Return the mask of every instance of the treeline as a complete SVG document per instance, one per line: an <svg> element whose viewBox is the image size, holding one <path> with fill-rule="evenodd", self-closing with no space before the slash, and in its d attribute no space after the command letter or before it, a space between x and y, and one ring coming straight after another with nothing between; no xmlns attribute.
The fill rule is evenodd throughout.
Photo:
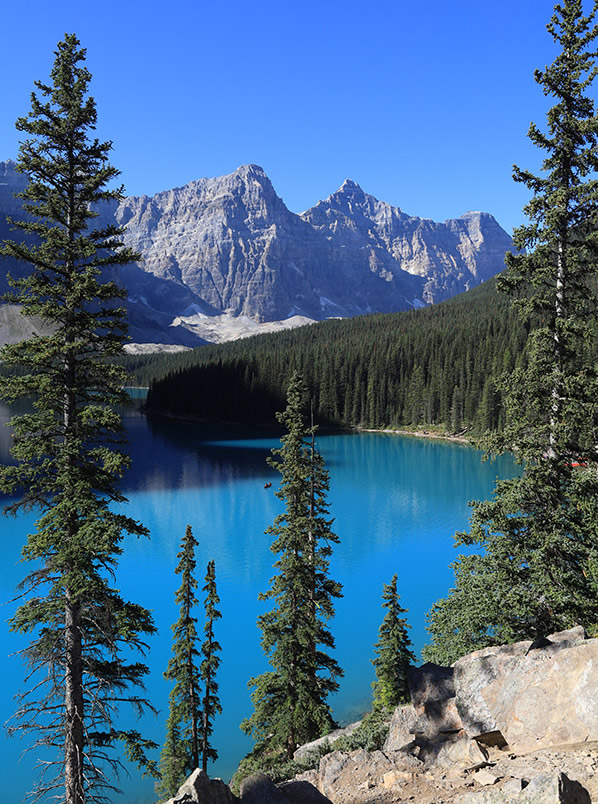
<svg viewBox="0 0 598 804"><path fill-rule="evenodd" d="M285 390L294 371L300 371L313 394L314 415L320 423L335 426L391 427L416 426L439 426L450 431L502 429L503 407L498 378L513 369L522 354L527 335L508 298L497 293L494 280L440 305L402 313L333 320L280 333L258 336L226 344L206 346L191 352L128 359L128 367L136 383L150 385L147 409L204 418L260 423L275 422L275 413L284 407Z"/></svg>

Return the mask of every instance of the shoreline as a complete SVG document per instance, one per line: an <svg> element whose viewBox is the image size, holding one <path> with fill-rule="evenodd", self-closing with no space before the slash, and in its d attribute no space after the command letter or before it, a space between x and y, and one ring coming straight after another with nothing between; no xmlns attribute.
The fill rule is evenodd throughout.
<svg viewBox="0 0 598 804"><path fill-rule="evenodd" d="M368 428L357 425L343 426L319 425L317 430L321 433L376 433L437 439L455 443L459 443L475 447L475 440L463 434L455 434L427 430L422 428L413 430L398 428ZM143 403L137 408L146 416L155 416L163 418L207 424L219 424L224 426L243 427L253 427L276 430L280 430L280 425L274 422L262 423L251 423L200 417L188 414L173 413L167 410L157 409L147 409Z"/></svg>
<svg viewBox="0 0 598 804"><path fill-rule="evenodd" d="M423 429L412 430L397 428L367 428L356 425L341 427L333 427L329 425L318 426L319 433L349 433L353 432L364 433L375 433L417 437L418 438L428 438L463 444L471 446L475 446L474 440L462 434L453 434L436 432ZM253 427L276 430L281 430L280 425L275 423L247 423L208 418L197 417L190 414L179 414L164 410L149 410L142 404L138 409L146 416L155 416L163 418L207 424L219 424L224 426L243 427Z"/></svg>
<svg viewBox="0 0 598 804"><path fill-rule="evenodd" d="M470 445L474 445L474 441L464 435L434 432L422 429L415 430L395 429L387 429L365 428L357 426L351 428L358 432L373 433L379 433L406 436L411 436L421 438L431 438Z"/></svg>

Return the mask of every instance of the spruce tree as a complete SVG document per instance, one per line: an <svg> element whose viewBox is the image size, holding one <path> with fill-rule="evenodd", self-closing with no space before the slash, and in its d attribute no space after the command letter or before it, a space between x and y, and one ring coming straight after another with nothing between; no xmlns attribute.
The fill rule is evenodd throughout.
<svg viewBox="0 0 598 804"><path fill-rule="evenodd" d="M19 371L2 381L1 395L4 400L33 399L33 412L12 418L14 465L1 468L0 490L19 497L7 510L34 509L40 514L23 550L23 558L36 564L21 586L26 599L11 621L12 629L33 636L23 653L30 667L10 733L34 731L37 735L34 746L50 748L52 758L45 762L35 796L50 794L69 804L107 800L105 792L115 789L110 769L120 764L111 749L120 738L126 742L130 755L142 760L147 743L136 732L117 729L119 703L129 700L139 711L146 705L140 691L147 668L141 662L128 659L131 648L145 649L144 638L155 631L149 611L124 600L110 584L120 552L123 532L145 536L146 528L111 506L126 501L117 485L129 461L122 451L122 425L115 406L125 402L124 373L111 359L122 352L126 329L124 310L118 304L124 292L112 282L103 281L102 273L138 257L121 242L122 230L113 225L94 226L97 205L122 198L122 189L107 189L119 172L108 161L111 144L93 138L97 108L88 93L90 74L83 65L85 53L75 35L66 35L57 48L49 85L37 81L28 116L17 120L16 127L28 136L21 144L16 169L28 175L29 183L21 195L27 219L11 221L25 236L19 241L4 241L1 253L29 264L32 273L13 283L12 301L21 305L23 314L39 316L53 333L4 347L1 362Z"/></svg>
<svg viewBox="0 0 598 804"><path fill-rule="evenodd" d="M172 627L173 635L172 654L163 677L174 682L169 698L169 717L167 723L167 738L160 757L160 771L162 779L156 789L166 797L172 797L190 772L199 767L201 732L200 674L198 667L199 653L197 646L198 637L196 627L197 620L192 615L192 610L197 602L194 591L197 587L197 581L194 576L195 566L195 548L198 544L193 535L191 526L187 525L177 558L176 574L181 575L181 585L175 595L175 602L180 606L179 617Z"/></svg>
<svg viewBox="0 0 598 804"><path fill-rule="evenodd" d="M175 796L179 788L187 777L188 759L185 742L181 736L180 721L176 707L172 706L172 697L166 727L166 738L161 753L159 767L160 779L155 786L156 792L165 800Z"/></svg>
<svg viewBox="0 0 598 804"><path fill-rule="evenodd" d="M408 666L415 663L415 657L411 649L411 643L408 633L409 626L405 618L406 609L402 608L397 590L397 577L395 573L390 584L383 584L383 606L387 611L379 630L379 640L374 646L376 657L372 662L376 671L376 680L373 685L374 699L373 706L374 710L388 711L409 700L409 691L407 681Z"/></svg>
<svg viewBox="0 0 598 804"><path fill-rule="evenodd" d="M274 601L273 609L257 619L262 632L262 645L273 669L250 681L254 714L242 724L242 729L256 738L258 753L264 750L285 753L290 760L297 746L330 730L334 724L327 700L329 693L338 690L337 678L343 674L336 661L325 650L334 648L334 640L325 623L333 616L333 599L341 596L340 585L328 577L331 544L339 540L330 530L331 522L326 515L326 492L328 488L328 475L312 440L313 430L304 422L304 399L308 390L299 374L295 372L289 384L286 410L277 417L286 429L281 448L274 450L270 463L282 473L281 486L276 495L285 503L285 510L268 530L275 537L271 549L279 557L274 565L278 573L272 580L270 589L259 598Z"/></svg>
<svg viewBox="0 0 598 804"><path fill-rule="evenodd" d="M210 739L213 729L213 720L216 714L220 714L222 710L218 696L218 685L215 679L216 673L220 664L220 658L216 655L221 649L214 636L214 621L222 617L217 608L220 601L217 592L215 573L215 561L208 562L203 591L207 594L204 602L205 618L204 632L205 638L201 648L202 661L200 668L200 676L203 686L201 749L203 771L207 772L208 761L217 759L218 753L210 744Z"/></svg>
<svg viewBox="0 0 598 804"><path fill-rule="evenodd" d="M482 548L482 553L459 557L455 565L456 583L448 598L436 604L429 617L434 644L425 656L448 663L458 654L488 644L535 637L578 623L590 628L598 622L598 594L596 570L598 551L598 479L596 446L598 433L598 387L595 358L596 329L594 288L598 251L598 119L589 90L595 76L596 2L590 15L584 16L581 0L565 0L556 7L548 29L560 50L553 64L534 75L546 95L557 101L548 113L545 132L532 123L528 136L545 154L540 176L516 167L514 177L532 190L533 198L524 210L530 222L516 230L514 243L522 252L506 256L508 269L500 287L517 296L516 303L530 331L523 363L504 381L502 390L507 404L507 420L502 434L489 441L490 451L513 449L524 467L521 477L498 483L492 500L475 504L470 533L458 534L457 543Z"/></svg>

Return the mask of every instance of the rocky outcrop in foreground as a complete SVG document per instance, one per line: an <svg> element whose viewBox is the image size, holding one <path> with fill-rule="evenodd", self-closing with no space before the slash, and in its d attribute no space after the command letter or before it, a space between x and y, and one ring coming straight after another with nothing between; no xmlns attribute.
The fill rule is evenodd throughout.
<svg viewBox="0 0 598 804"><path fill-rule="evenodd" d="M583 629L578 627L539 640L483 649L462 658L449 668L428 664L410 671L411 704L396 708L383 751L333 751L323 756L317 769L308 771L292 781L276 787L261 774L244 781L240 800L253 804L331 801L336 804L401 804L412 801L422 804L589 804L598 800L598 639L586 639ZM233 798L176 798L168 804L194 802L228 804ZM311 746L300 749L305 755Z"/></svg>
<svg viewBox="0 0 598 804"><path fill-rule="evenodd" d="M320 791L306 780L294 780L275 785L264 773L256 773L243 780L240 789L240 797L236 797L221 779L210 779L201 769L197 769L193 773L179 789L175 797L169 800L164 804L233 804L238 801L244 804L332 804Z"/></svg>

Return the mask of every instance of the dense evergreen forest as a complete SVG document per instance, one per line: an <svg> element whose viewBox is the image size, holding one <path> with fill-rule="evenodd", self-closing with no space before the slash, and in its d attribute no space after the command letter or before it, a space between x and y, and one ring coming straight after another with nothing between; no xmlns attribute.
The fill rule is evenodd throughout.
<svg viewBox="0 0 598 804"><path fill-rule="evenodd" d="M322 425L376 427L437 426L452 432L501 429L503 417L499 377L512 370L522 355L527 335L507 297L497 293L494 280L439 305L401 313L332 320L279 333L257 336L222 345L212 345L181 354L129 357L126 363L134 383L151 386L147 402L148 410L205 418L260 423L275 422L275 412L284 408L285 390L295 369L302 373L314 397L314 416Z"/></svg>

